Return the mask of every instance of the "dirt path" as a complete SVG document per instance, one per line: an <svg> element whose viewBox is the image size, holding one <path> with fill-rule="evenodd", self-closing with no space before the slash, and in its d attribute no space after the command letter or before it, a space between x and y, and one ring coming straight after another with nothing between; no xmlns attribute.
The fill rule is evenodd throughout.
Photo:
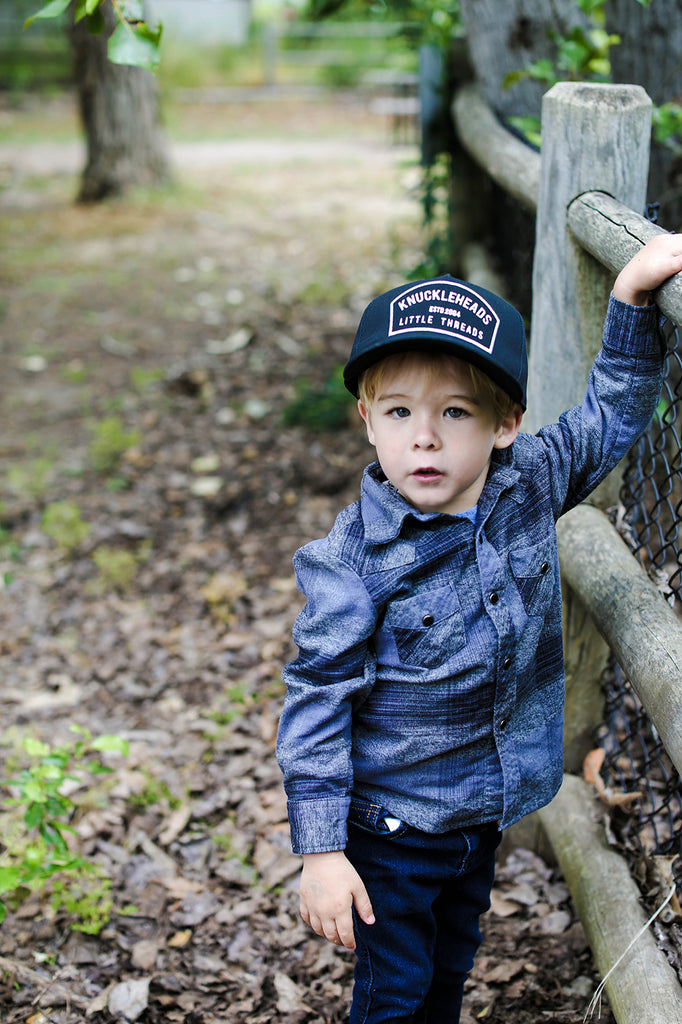
<svg viewBox="0 0 682 1024"><path fill-rule="evenodd" d="M150 1024L249 1024L344 1021L352 971L351 958L312 936L297 917L296 860L289 852L285 807L273 746L281 696L280 666L291 654L290 627L300 603L291 580L291 554L300 543L327 530L339 505L354 499L368 451L351 409L323 430L331 377L345 358L360 311L373 294L408 275L420 256L414 152L390 146L385 123L358 125L357 112L331 107L337 138L310 140L311 108L301 107L284 134L174 147L178 186L158 196L141 193L101 209L72 206L79 146L1 146L3 407L0 422L0 669L3 686L3 748L15 760L25 731L57 743L70 741L69 724L123 736L131 744L128 758L111 758L112 775L73 790L75 845L113 881L113 912L97 936L71 931L66 914L32 894L0 926L0 1020L70 1024L128 1019ZM542 861L522 851L506 850L485 931L487 939L467 992L464 1020L580 1022L596 982L585 941L560 879ZM315 412L302 424L284 418L305 382L303 413ZM60 533L53 528L56 507L72 510Z"/></svg>

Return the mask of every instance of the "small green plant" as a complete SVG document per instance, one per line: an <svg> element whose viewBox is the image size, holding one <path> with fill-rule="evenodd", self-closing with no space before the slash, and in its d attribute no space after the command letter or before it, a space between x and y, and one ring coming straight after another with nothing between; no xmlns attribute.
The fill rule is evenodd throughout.
<svg viewBox="0 0 682 1024"><path fill-rule="evenodd" d="M114 590L125 592L130 589L140 565L148 556L148 545L142 551L136 552L103 544L93 553L92 557L99 573L97 584L97 588L103 590Z"/></svg>
<svg viewBox="0 0 682 1024"><path fill-rule="evenodd" d="M164 802L171 810L177 810L182 804L182 800L173 795L167 783L154 777L150 772L146 772L147 781L144 787L137 793L130 797L129 803L140 811Z"/></svg>
<svg viewBox="0 0 682 1024"><path fill-rule="evenodd" d="M57 543L59 547L69 551L75 548L86 539L90 531L90 525L83 520L79 506L75 503L67 501L52 502L45 508L42 518L42 530Z"/></svg>
<svg viewBox="0 0 682 1024"><path fill-rule="evenodd" d="M679 155L682 151L682 103L671 101L654 107L652 115L653 121L653 135L656 142L669 148Z"/></svg>
<svg viewBox="0 0 682 1024"><path fill-rule="evenodd" d="M136 430L126 430L122 421L118 415L112 415L96 423L93 428L93 435L90 445L90 455L94 469L104 475L116 470L124 453L139 443L141 436L140 432Z"/></svg>
<svg viewBox="0 0 682 1024"><path fill-rule="evenodd" d="M74 385L82 384L88 381L90 377L90 372L87 366L79 359L73 359L62 369L61 374L62 378L67 382Z"/></svg>
<svg viewBox="0 0 682 1024"><path fill-rule="evenodd" d="M106 751L127 755L128 743L120 737L105 734L94 739L87 730L72 726L81 738L70 744L53 746L33 737L25 737L22 746L25 764L12 777L2 780L2 785L15 794L0 801L0 922L5 918L8 907L18 906L31 892L49 892L54 909L65 909L75 919L73 929L96 933L109 919L111 908L111 884L98 867L72 850L67 839L76 833L70 823L78 808L64 786L74 780L83 785L86 776L98 776L111 770L101 762L100 755Z"/></svg>
<svg viewBox="0 0 682 1024"><path fill-rule="evenodd" d="M308 378L302 378L296 383L294 396L286 406L283 415L284 426L300 426L313 431L336 431L348 426L352 402L352 398L343 383L342 370L339 368L319 386L313 385Z"/></svg>
<svg viewBox="0 0 682 1024"><path fill-rule="evenodd" d="M3 526L0 521L0 558L11 562L18 563L21 559L21 549L19 544L13 537L10 530ZM13 580L13 573L7 569L3 569L0 573L0 588L4 586L9 586Z"/></svg>
<svg viewBox="0 0 682 1024"><path fill-rule="evenodd" d="M422 208L423 226L425 234L422 259L408 274L413 279L418 279L438 276L448 268L453 248L453 242L450 211L451 156L446 153L440 153L429 166L423 168L418 187L418 199Z"/></svg>
<svg viewBox="0 0 682 1024"><path fill-rule="evenodd" d="M141 394L149 390L159 383L164 378L164 371L155 367L151 369L139 367L133 367L130 371L129 376L131 385L136 392Z"/></svg>
<svg viewBox="0 0 682 1024"><path fill-rule="evenodd" d="M40 499L45 495L52 475L54 460L47 456L32 458L29 462L16 464L8 467L6 477L8 485L18 496L33 499Z"/></svg>

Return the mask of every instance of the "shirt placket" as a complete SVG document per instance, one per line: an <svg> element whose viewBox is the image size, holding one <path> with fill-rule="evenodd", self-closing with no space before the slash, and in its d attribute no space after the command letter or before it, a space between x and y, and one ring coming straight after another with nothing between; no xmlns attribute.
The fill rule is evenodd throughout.
<svg viewBox="0 0 682 1024"><path fill-rule="evenodd" d="M504 810L506 815L510 801L518 788L520 776L513 734L513 717L516 693L516 681L514 665L514 629L507 589L508 583L507 570L494 546L488 540L482 527L476 537L478 563L483 599L483 607L496 632L497 642L495 657L491 659L491 669L494 673L493 734L502 770L504 795Z"/></svg>

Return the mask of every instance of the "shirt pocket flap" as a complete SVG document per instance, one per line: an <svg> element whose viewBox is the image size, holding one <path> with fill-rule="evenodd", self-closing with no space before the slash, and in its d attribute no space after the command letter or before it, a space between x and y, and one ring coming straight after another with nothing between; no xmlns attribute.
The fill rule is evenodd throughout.
<svg viewBox="0 0 682 1024"><path fill-rule="evenodd" d="M509 550L509 565L527 612L533 615L543 614L551 601L554 588L555 568L555 551L551 540L545 540L540 543L519 549Z"/></svg>
<svg viewBox="0 0 682 1024"><path fill-rule="evenodd" d="M387 613L385 625L393 634L401 663L431 667L444 663L463 646L465 638L464 624L458 597L455 590L450 585L433 590L424 591L402 600L392 602Z"/></svg>

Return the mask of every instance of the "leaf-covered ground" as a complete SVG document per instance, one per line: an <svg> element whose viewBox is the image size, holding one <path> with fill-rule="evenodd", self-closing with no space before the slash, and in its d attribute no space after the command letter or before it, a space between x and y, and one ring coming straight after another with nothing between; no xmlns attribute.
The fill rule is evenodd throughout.
<svg viewBox="0 0 682 1024"><path fill-rule="evenodd" d="M46 140L0 146L2 249L2 416L0 420L0 657L3 751L9 766L19 764L21 736L31 734L52 743L70 742L70 724L127 738L129 757L108 756L111 774L72 787L74 845L113 881L114 911L98 935L83 934L42 895L31 895L0 925L0 1020L5 1024L140 1021L144 1024L256 1024L273 1021L338 1023L346 1019L353 958L313 936L297 917L297 860L289 852L284 796L273 752L284 662L292 655L290 631L299 603L289 567L296 546L327 531L339 506L353 500L369 451L351 406L340 424L288 424L283 415L294 399L305 411L345 358L361 310L372 295L404 278L418 261L421 239L414 149L393 145L389 125L369 113L361 100L332 103L219 105L184 111L184 121L205 127L212 141L175 146L176 188L94 208L73 206L80 146ZM481 953L467 990L464 1021L580 1022L598 980L562 881L542 859L506 844ZM4 127L69 119L59 104L51 111L0 111Z"/></svg>

